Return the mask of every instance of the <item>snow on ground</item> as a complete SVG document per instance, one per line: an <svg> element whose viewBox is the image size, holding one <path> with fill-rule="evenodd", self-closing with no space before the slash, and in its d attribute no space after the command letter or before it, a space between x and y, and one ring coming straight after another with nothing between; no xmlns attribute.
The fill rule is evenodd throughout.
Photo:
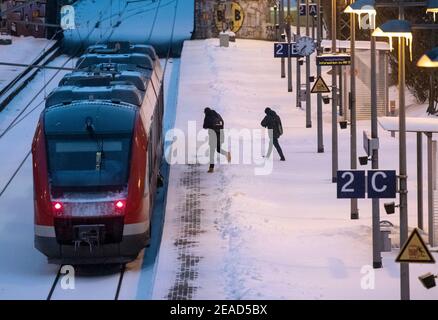
<svg viewBox="0 0 438 320"><path fill-rule="evenodd" d="M182 58L176 128L188 133L188 121L196 121L196 131L202 131L203 109L208 106L214 108L222 114L226 128L243 129L259 129L265 106L270 106L282 117L285 133L280 139L287 161L280 163L274 150L274 171L268 175L254 175L254 165L234 164L220 164L214 174L207 174L207 165L175 164L171 167L165 226L153 298L162 299L184 296L194 299L400 299L399 265L394 262L398 250L383 254L384 269L375 270L375 289L363 290L360 284L372 261L371 234L371 200L359 200L360 220L349 220L349 200L336 200L336 185L331 183L331 154L330 105L324 105L324 134L325 154L316 154L316 97L312 96L313 129L305 129L305 111L295 107L295 93L288 93L286 80L280 78L280 62L272 58L272 42L239 40L228 48L219 48L217 39L210 40L185 42ZM409 221L411 227L416 226L416 178L415 135L408 133ZM398 140L379 128L381 139L380 168L398 169ZM411 265L411 287L413 299L438 299L437 291L424 289L416 277L424 273L436 271L433 266ZM349 168L349 130L339 130L339 169ZM362 130L370 128L370 121L360 121L358 125L358 146L362 146ZM398 225L398 214L387 216L381 204L381 220L389 220ZM189 151L188 159L195 159L195 151ZM331 77L325 74L324 78L329 85Z"/></svg>
<svg viewBox="0 0 438 320"><path fill-rule="evenodd" d="M0 241L2 245L0 249L0 299L45 299L49 291L57 272L57 266L47 264L46 258L35 249L33 243L34 234L33 211L32 162L29 156L16 177L6 190L0 199ZM17 95L2 112L0 118L0 126L3 131L14 117L25 107L29 104L28 111L38 107L20 122L0 139L1 168L0 185L2 189L5 185L26 155L30 151L31 143L39 116L44 104L39 105L44 99L45 93L41 92L32 103L32 99L42 87L44 81L54 75L57 71L51 70L45 72L40 72L24 91ZM61 71L47 87L47 93L57 86L65 71ZM56 66L62 66L68 57L60 56L49 65Z"/></svg>
<svg viewBox="0 0 438 320"><path fill-rule="evenodd" d="M50 48L55 42L54 40L41 39L32 37L12 37L12 45L0 45L0 61L4 62L17 63L30 64L46 50ZM0 90L4 88L7 85L25 69L21 67L5 66L0 66Z"/></svg>

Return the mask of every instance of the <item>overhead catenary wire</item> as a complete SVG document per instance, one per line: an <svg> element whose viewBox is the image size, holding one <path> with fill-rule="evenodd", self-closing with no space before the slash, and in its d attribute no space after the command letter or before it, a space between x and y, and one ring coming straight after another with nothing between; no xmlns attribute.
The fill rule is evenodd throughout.
<svg viewBox="0 0 438 320"><path fill-rule="evenodd" d="M32 60L30 64L35 64L38 59L38 57L45 53L48 47L55 38L61 31L62 30L58 30L49 40L48 42L43 49L42 49L34 60ZM25 69L11 82L4 88L11 88L17 84L21 79L21 78L28 70L29 69ZM2 91L4 92L8 90L3 89Z"/></svg>
<svg viewBox="0 0 438 320"><path fill-rule="evenodd" d="M33 112L35 110L44 103L44 100L40 102L33 108L21 118L20 118L27 109L36 99L51 81L58 75L61 70L58 70L44 86L38 92L25 107L13 120L8 126L0 135L0 139L4 137L4 135ZM179 0L173 0L161 6L158 4L157 8L161 8L168 5L173 2L175 3L173 20L171 32L165 65L163 70L163 74L165 74L172 49L174 37L174 34L176 23L177 12ZM24 159L16 169L11 177L2 189L0 193L0 197L2 196L21 168L29 156L31 152L30 150ZM63 63L62 67L64 67L73 57L79 53L81 48L79 47L75 54L73 55ZM85 41L87 41L96 28L93 28L88 34ZM114 32L114 29L120 26L112 28L113 29L107 40L108 42ZM96 45L102 42L102 38L94 44ZM122 16L128 6L126 4L125 7L121 16ZM80 67L80 63L79 65L76 67ZM125 17L126 19L130 17ZM108 7L105 9L108 10ZM111 29L107 29L107 31Z"/></svg>
<svg viewBox="0 0 438 320"><path fill-rule="evenodd" d="M45 89L48 85L48 84L52 82L62 69L66 66L69 61L81 51L81 46L79 46L73 55L62 64L61 69L60 68L56 68L57 72L51 77L47 83L44 83L44 85L33 97L19 113L9 124L6 128L0 135L0 139L4 137L15 125L14 124L23 114L29 107ZM92 34L96 29L97 28L93 28L88 32L87 36L84 41L88 41ZM104 10L105 10L105 12L109 9L108 5ZM99 45L99 41L95 43ZM110 31L109 30L108 28L106 32ZM35 110L36 108L32 109ZM30 113L26 114L29 115Z"/></svg>
<svg viewBox="0 0 438 320"><path fill-rule="evenodd" d="M161 2L161 0L158 0L158 1L155 12L153 20L149 34L147 40L147 42L150 42L154 29L157 19L160 6Z"/></svg>
<svg viewBox="0 0 438 320"><path fill-rule="evenodd" d="M28 116L41 105L43 101L33 108L21 118L18 119L24 112L29 106L26 106L23 110L10 124L0 135L1 139L8 131L14 127ZM156 18L158 14L159 9L168 5L175 2L176 4L175 9L177 6L177 2L174 0L168 2L161 5L161 0L158 0L158 3L155 9L155 18L150 32L148 37L151 38L153 33L156 22ZM171 37L170 41L169 50L173 47L173 37L176 19L176 9L174 15L174 20L173 18ZM117 14L121 17L124 14L130 2L128 2L122 11ZM81 39L81 43L83 44L87 41L94 29L94 27L89 33L85 40ZM169 59L170 52L168 52L166 59L165 68L166 70L167 62ZM111 33L108 37L107 41L109 41L112 36L114 32L114 28ZM142 10L141 13L150 12L152 9ZM72 71L76 70L75 68L65 68L65 70ZM104 18L96 22L96 25L100 23L106 19ZM60 67L53 67L53 69L63 69L63 67L59 68ZM101 40L94 44L98 44L103 41ZM79 38L80 36L79 30L77 31ZM135 13L140 15L140 12ZM129 16L124 19L130 18ZM49 79L49 84L51 81ZM111 29L107 29L107 31ZM120 2L119 5L120 8Z"/></svg>
<svg viewBox="0 0 438 320"><path fill-rule="evenodd" d="M151 9L143 9L126 17L127 18L129 18L146 13L151 11L155 9L153 8ZM165 3L160 5L159 8L163 8L172 4L173 3L174 3L178 0L171 0Z"/></svg>
<svg viewBox="0 0 438 320"><path fill-rule="evenodd" d="M170 56L171 52L173 46L174 34L176 23L176 19L177 15L178 7L179 0L175 0L175 4L174 15L173 20L171 33L168 50L165 65L163 70L163 74L165 74ZM163 80L161 81L164 81L164 77Z"/></svg>
<svg viewBox="0 0 438 320"><path fill-rule="evenodd" d="M58 70L51 78L48 83L44 84L43 88L40 89L36 95L34 95L30 102L26 106L13 120L0 136L0 140L11 129L14 124L30 105L32 104L45 88L56 76L61 70ZM23 166L26 161L29 157L31 153L31 150L29 150L24 158L17 167L10 178L8 179L6 183L2 188L0 192L0 198L4 194L16 176ZM73 55L63 63L62 67L64 67L73 57L79 53L81 48L79 47L76 51L75 55ZM88 34L87 39L91 36L95 29L94 27Z"/></svg>

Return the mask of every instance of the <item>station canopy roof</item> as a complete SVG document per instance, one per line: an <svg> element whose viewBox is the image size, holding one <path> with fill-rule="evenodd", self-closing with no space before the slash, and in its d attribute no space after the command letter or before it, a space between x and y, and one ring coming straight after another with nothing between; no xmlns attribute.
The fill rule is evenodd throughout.
<svg viewBox="0 0 438 320"><path fill-rule="evenodd" d="M438 118L434 118L428 117L429 118L411 117L406 117L406 132L421 132L434 133L438 133ZM379 123L382 128L387 131L398 132L399 130L399 117L379 117L378 120Z"/></svg>

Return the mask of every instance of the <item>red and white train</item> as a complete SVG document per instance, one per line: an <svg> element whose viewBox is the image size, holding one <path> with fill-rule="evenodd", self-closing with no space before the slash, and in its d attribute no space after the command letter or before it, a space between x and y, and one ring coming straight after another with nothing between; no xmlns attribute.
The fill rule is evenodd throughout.
<svg viewBox="0 0 438 320"><path fill-rule="evenodd" d="M32 145L34 190L35 247L47 256L49 263L70 264L124 263L135 259L140 251L149 243L151 235L151 219L163 149L162 125L163 121L163 72L153 47L119 42L90 47L85 54L78 59L76 71L65 76L55 90L47 97L45 110L41 114Z"/></svg>

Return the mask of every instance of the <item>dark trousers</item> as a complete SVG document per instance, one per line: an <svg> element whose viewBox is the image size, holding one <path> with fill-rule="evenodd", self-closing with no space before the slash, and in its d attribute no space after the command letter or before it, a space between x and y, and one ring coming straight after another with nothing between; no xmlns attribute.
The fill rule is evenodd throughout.
<svg viewBox="0 0 438 320"><path fill-rule="evenodd" d="M273 146L275 147L281 159L285 158L284 157L284 155L278 140L278 138L274 137L270 137L270 139L268 151L266 157L269 158L272 152L273 148Z"/></svg>
<svg viewBox="0 0 438 320"><path fill-rule="evenodd" d="M210 158L210 168L214 168L215 156L215 152L217 152L225 156L227 156L228 152L221 148L221 146L223 142L220 131L217 131L209 130L209 138Z"/></svg>

